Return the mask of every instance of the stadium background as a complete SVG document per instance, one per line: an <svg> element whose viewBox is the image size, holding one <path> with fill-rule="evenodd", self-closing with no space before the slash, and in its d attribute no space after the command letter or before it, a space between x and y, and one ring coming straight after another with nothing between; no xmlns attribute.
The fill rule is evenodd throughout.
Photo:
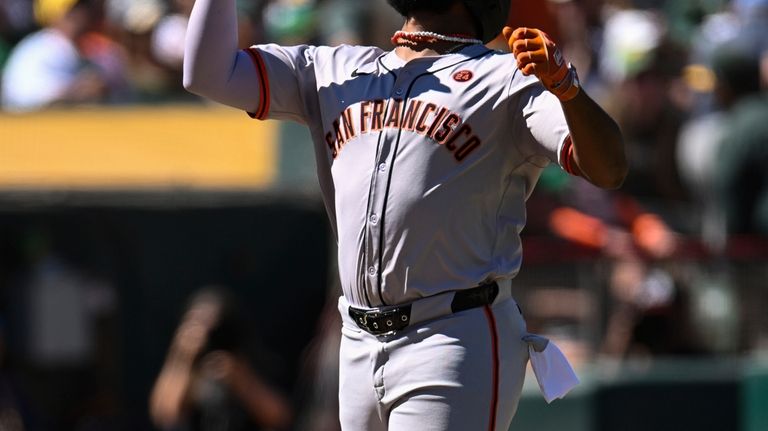
<svg viewBox="0 0 768 431"><path fill-rule="evenodd" d="M325 431L335 426L335 250L314 177L314 159L306 130L297 124L251 121L243 113L206 103L182 91L178 77L178 35L157 39L164 17L184 14L189 2L107 1L110 30L102 30L125 60L121 84L101 90L97 97L28 108L5 104L0 112L0 430L154 430L148 407L149 394L189 296L202 286L223 285L234 291L250 316L265 355L277 359L264 373L291 399L295 414L293 429ZM697 121L714 112L735 112L713 102L722 65L716 46L758 21L753 50L759 60L768 46L768 14L762 1L579 1L517 2L510 23L541 27L556 35L593 93L621 121L635 172L621 192L602 195L551 168L530 201L524 267L514 286L531 328L556 338L576 365L583 382L570 396L547 407L533 380L527 381L514 430L768 430L768 263L767 222L732 224L716 210L725 200L701 190L720 190L699 173L708 166L703 143L686 153L684 148L712 137L695 133ZM245 40L326 43L360 42L386 45L390 29L399 25L382 1L240 1ZM23 37L51 23L35 16L30 2L0 1L1 66ZM759 201L765 179L744 168L752 181L738 192ZM739 120L728 117L719 127L729 130Z"/></svg>

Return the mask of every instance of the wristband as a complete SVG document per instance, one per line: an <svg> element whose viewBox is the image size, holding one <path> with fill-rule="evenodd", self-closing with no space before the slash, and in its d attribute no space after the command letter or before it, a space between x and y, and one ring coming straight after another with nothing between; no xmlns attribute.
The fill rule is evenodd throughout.
<svg viewBox="0 0 768 431"><path fill-rule="evenodd" d="M562 102L566 102L576 97L580 91L581 86L576 69L570 62L568 65L568 72L561 81L554 83L545 83L545 87L552 93Z"/></svg>

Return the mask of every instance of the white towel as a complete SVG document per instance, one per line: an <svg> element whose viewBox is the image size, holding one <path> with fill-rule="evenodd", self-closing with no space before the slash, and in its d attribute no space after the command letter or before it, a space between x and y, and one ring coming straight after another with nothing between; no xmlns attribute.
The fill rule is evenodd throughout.
<svg viewBox="0 0 768 431"><path fill-rule="evenodd" d="M559 348L547 338L533 334L528 334L522 338L528 345L531 364L541 392L548 404L554 400L563 397L580 382L568 360Z"/></svg>

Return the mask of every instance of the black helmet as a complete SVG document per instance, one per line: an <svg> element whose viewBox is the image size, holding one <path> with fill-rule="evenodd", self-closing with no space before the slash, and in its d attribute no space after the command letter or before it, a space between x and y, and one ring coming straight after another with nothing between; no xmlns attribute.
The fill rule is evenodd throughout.
<svg viewBox="0 0 768 431"><path fill-rule="evenodd" d="M502 27L506 24L510 7L511 0L461 0L468 8L475 18L479 26L480 36L484 43L487 43L494 39L501 31Z"/></svg>

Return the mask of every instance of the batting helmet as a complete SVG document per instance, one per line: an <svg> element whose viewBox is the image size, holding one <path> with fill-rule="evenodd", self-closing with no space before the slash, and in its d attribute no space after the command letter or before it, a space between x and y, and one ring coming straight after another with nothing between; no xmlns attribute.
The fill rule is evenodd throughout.
<svg viewBox="0 0 768 431"><path fill-rule="evenodd" d="M462 0L476 19L478 25L481 32L480 38L486 43L494 39L500 32L507 21L511 0Z"/></svg>

